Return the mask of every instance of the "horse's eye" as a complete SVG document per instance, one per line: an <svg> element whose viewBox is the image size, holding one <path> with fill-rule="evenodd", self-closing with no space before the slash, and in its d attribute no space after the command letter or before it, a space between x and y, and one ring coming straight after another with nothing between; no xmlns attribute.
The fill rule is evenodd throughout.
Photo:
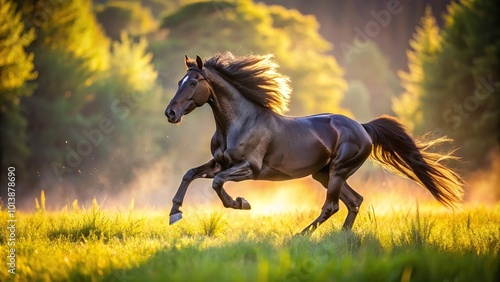
<svg viewBox="0 0 500 282"><path fill-rule="evenodd" d="M196 86L198 82L194 80L192 81L191 81L190 85L192 86Z"/></svg>

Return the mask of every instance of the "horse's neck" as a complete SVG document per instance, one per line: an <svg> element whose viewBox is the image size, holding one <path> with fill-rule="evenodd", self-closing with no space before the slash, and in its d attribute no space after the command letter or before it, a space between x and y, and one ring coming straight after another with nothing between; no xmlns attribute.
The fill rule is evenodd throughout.
<svg viewBox="0 0 500 282"><path fill-rule="evenodd" d="M209 102L213 112L217 127L220 130L227 131L233 123L242 122L250 118L255 118L256 112L257 111L256 106L241 95L237 89L218 75L211 72L213 74L210 78L214 92L213 96Z"/></svg>

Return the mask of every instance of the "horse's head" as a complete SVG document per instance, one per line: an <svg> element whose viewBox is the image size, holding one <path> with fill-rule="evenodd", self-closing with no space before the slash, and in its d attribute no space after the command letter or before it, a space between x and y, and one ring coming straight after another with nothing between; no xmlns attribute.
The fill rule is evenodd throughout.
<svg viewBox="0 0 500 282"><path fill-rule="evenodd" d="M183 115L187 115L197 107L199 107L207 103L213 91L205 72L202 59L197 55L196 60L192 60L185 56L185 62L187 69L187 73L178 83L178 89L174 97L170 102L165 111L165 114L169 122L174 123L180 122Z"/></svg>

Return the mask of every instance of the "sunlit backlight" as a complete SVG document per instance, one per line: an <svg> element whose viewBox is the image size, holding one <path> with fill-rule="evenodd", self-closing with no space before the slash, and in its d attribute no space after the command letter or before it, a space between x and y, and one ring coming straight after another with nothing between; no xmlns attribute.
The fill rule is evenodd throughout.
<svg viewBox="0 0 500 282"><path fill-rule="evenodd" d="M235 197L240 196L248 200L252 207L250 213L256 215L268 215L306 211L314 209L319 210L323 204L326 191L320 184L308 178L296 180L280 182L254 181L243 182L232 185L228 185L228 192Z"/></svg>
<svg viewBox="0 0 500 282"><path fill-rule="evenodd" d="M490 158L491 160L491 165L489 169L475 171L469 179L468 183L470 189L467 191L466 196L467 201L475 205L479 205L494 204L500 202L500 155L498 151L495 151Z"/></svg>
<svg viewBox="0 0 500 282"><path fill-rule="evenodd" d="M266 181L255 181L229 182L224 185L224 189L234 198L243 196L253 208L249 211L240 211L250 215L263 215L284 214L315 211L319 214L324 203L326 195L326 189L318 182L310 177L296 180L274 182ZM409 180L381 171L374 172L361 172L354 175L348 181L351 187L364 197L360 210L360 214L373 211L378 215L390 214L415 210L418 205L420 212L428 211L434 214L453 212L439 204L432 196L428 190ZM173 164L168 160L161 160L157 164L137 173L138 177L118 194L110 195L94 195L100 200L106 197L105 208L119 207L126 211L134 198L136 209L149 208L169 211L172 199L178 187L182 174L174 173ZM500 200L498 191L500 164L500 157L490 169L474 173L466 181L464 206L472 206L494 204ZM182 209L224 209L222 203L211 187L211 179L200 179L191 183L186 195ZM73 201L76 197L66 195L63 200L52 194L48 196L51 200L51 205L57 208ZM346 207L341 202L340 211L345 213ZM34 204L31 198L30 207ZM109 186L114 185L110 180Z"/></svg>

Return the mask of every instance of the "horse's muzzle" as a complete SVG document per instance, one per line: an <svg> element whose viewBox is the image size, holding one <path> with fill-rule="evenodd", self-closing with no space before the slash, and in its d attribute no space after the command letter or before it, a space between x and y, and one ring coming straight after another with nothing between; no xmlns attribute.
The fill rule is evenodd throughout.
<svg viewBox="0 0 500 282"><path fill-rule="evenodd" d="M177 117L177 113L172 109L167 108L165 111L165 115L170 123L177 123L181 121L180 117L181 116Z"/></svg>

